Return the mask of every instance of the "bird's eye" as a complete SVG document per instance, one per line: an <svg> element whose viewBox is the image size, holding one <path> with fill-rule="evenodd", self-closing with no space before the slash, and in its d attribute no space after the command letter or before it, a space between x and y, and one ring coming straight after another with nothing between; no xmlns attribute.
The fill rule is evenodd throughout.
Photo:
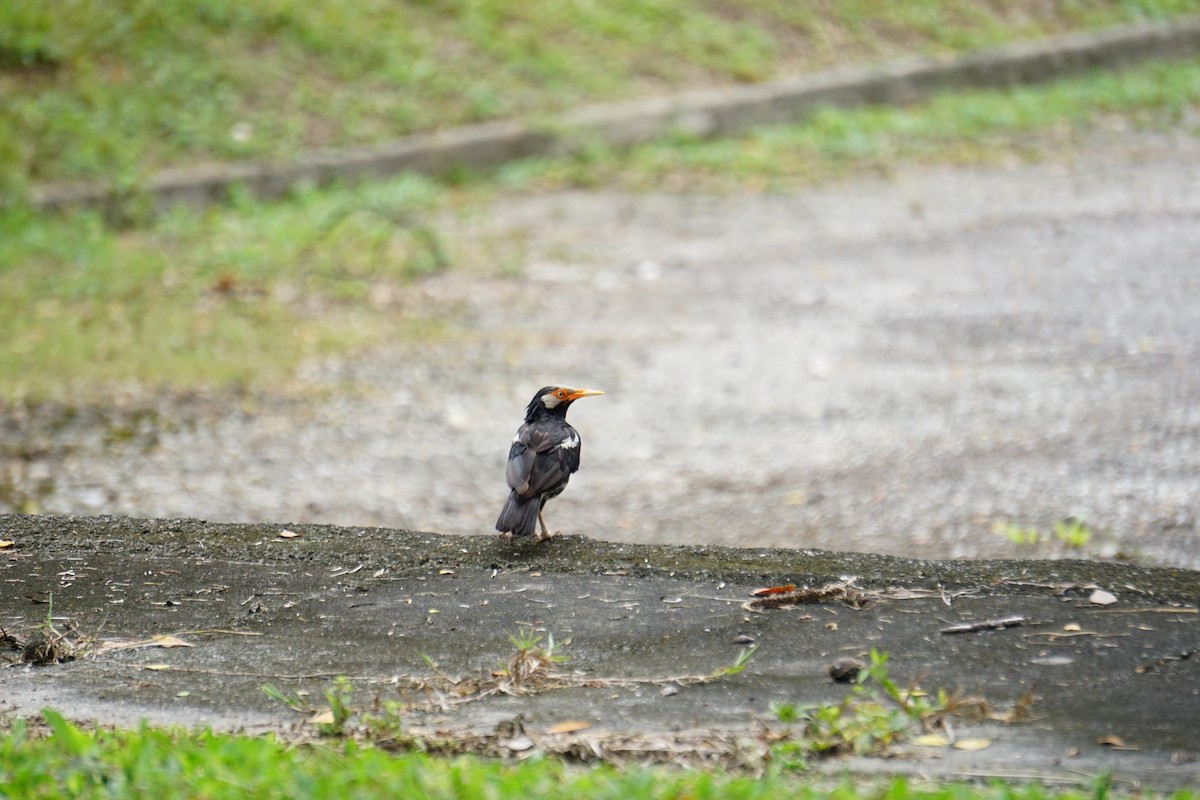
<svg viewBox="0 0 1200 800"><path fill-rule="evenodd" d="M561 389L556 392L557 397L561 399L565 398L565 392Z"/></svg>

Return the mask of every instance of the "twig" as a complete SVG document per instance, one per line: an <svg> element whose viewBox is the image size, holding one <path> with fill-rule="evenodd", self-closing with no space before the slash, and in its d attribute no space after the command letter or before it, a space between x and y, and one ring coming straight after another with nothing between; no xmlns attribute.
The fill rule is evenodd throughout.
<svg viewBox="0 0 1200 800"><path fill-rule="evenodd" d="M987 630L1001 630L1011 627L1021 626L1029 622L1025 616L1009 616L1011 617L998 618L949 626L940 630L940 634L955 634L977 632Z"/></svg>

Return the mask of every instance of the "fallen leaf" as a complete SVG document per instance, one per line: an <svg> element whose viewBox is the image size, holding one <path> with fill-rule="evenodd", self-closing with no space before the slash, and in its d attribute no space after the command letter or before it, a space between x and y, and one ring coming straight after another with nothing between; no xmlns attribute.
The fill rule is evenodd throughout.
<svg viewBox="0 0 1200 800"><path fill-rule="evenodd" d="M586 721L578 720L567 720L556 724L549 727L546 732L548 734L556 734L571 733L586 729L591 727L591 723Z"/></svg>
<svg viewBox="0 0 1200 800"><path fill-rule="evenodd" d="M0 540L0 549L4 549L9 548L15 545L15 542L10 540Z"/></svg>
<svg viewBox="0 0 1200 800"><path fill-rule="evenodd" d="M185 698L190 696L191 692L187 690L183 690L176 693L175 696L179 698Z"/></svg>
<svg viewBox="0 0 1200 800"><path fill-rule="evenodd" d="M1079 632L1083 630L1080 625L1076 623L1068 623L1063 626L1063 630L1069 632Z"/></svg>
<svg viewBox="0 0 1200 800"><path fill-rule="evenodd" d="M838 631L838 623L834 622L827 622L825 626L827 630L832 631Z"/></svg>
<svg viewBox="0 0 1200 800"><path fill-rule="evenodd" d="M301 534L294 532L290 530L282 530L279 534L279 538L289 539L296 538L300 536Z"/></svg>
<svg viewBox="0 0 1200 800"><path fill-rule="evenodd" d="M931 733L915 737L912 741L915 745L925 747L937 747L946 746L950 744L949 740L945 735L936 733Z"/></svg>
<svg viewBox="0 0 1200 800"><path fill-rule="evenodd" d="M1107 735L1097 739L1097 743L1104 746L1119 748L1125 748L1128 746L1125 740L1118 736L1114 735Z"/></svg>
<svg viewBox="0 0 1200 800"><path fill-rule="evenodd" d="M438 572L439 575L454 575L456 571L449 569L443 569Z"/></svg>
<svg viewBox="0 0 1200 800"><path fill-rule="evenodd" d="M149 664L143 665L142 669L157 671L170 670L171 666L167 664L158 663L154 664Z"/></svg>
<svg viewBox="0 0 1200 800"><path fill-rule="evenodd" d="M954 748L966 751L974 751L981 750L987 747L992 743L991 740L983 738L967 738L956 741L953 745Z"/></svg>
<svg viewBox="0 0 1200 800"><path fill-rule="evenodd" d="M334 718L332 709L325 709L325 710L318 712L307 720L308 724L317 725L324 724L328 725L334 723Z"/></svg>
<svg viewBox="0 0 1200 800"><path fill-rule="evenodd" d="M154 645L166 648L181 647L193 647L194 645L184 641L173 635L156 635L152 637Z"/></svg>
<svg viewBox="0 0 1200 800"><path fill-rule="evenodd" d="M1101 589L1097 589L1088 596L1088 602L1094 605L1110 605L1118 602L1118 598L1113 594L1107 591Z"/></svg>
<svg viewBox="0 0 1200 800"><path fill-rule="evenodd" d="M756 589L750 592L751 596L758 597L762 597L793 592L797 587L793 584L775 586Z"/></svg>

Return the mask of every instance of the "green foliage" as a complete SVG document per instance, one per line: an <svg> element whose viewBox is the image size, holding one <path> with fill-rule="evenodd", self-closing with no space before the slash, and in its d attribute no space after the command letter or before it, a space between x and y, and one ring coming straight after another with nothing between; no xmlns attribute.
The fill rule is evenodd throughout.
<svg viewBox="0 0 1200 800"><path fill-rule="evenodd" d="M776 720L790 727L771 745L771 761L782 769L796 771L808 769L810 758L847 753L866 755L880 753L932 720L937 719L949 710L951 702L946 692L940 692L933 698L900 689L890 677L887 669L888 655L871 648L869 665L859 671L850 691L840 703L799 707L789 703L776 703L771 707Z"/></svg>
<svg viewBox="0 0 1200 800"><path fill-rule="evenodd" d="M1056 521L1053 526L1054 534L1057 539L1069 548L1079 549L1088 544L1091 539L1091 529L1081 520L1074 517L1070 517Z"/></svg>
<svg viewBox="0 0 1200 800"><path fill-rule="evenodd" d="M1200 0L1013 0L1003 3L965 3L952 0L862 0L820 4L756 0L701 5L684 0L581 2L554 0L443 0L404 3L325 0L204 1L8 0L0 5L0 146L0 192L21 192L34 182L95 177L123 187L136 186L152 169L179 163L292 155L308 147L360 145L457 124L551 113L587 101L625 98L677 87L766 80L784 73L919 52L939 54L1071 30L1195 13Z"/></svg>
<svg viewBox="0 0 1200 800"><path fill-rule="evenodd" d="M1004 521L993 523L992 530L993 532L1004 537L1014 544L1020 546L1035 546L1039 541L1040 535L1036 528L1023 528L1015 523Z"/></svg>
<svg viewBox="0 0 1200 800"><path fill-rule="evenodd" d="M281 385L299 360L383 339L437 332L416 317L398 318L394 312L413 277L447 266L453 257L431 215L448 204L446 191L420 178L402 177L379 185L304 192L277 204L256 204L239 195L230 207L208 211L177 209L145 227L119 231L108 228L98 214L82 211L59 218L14 209L0 214L0 397L40 396L133 381L144 385L256 387Z"/></svg>
<svg viewBox="0 0 1200 800"><path fill-rule="evenodd" d="M1067 548L1077 550L1085 548L1092 540L1092 531L1084 521L1075 517L1067 517L1053 522L1053 538ZM1051 543L1051 536L1044 536L1034 527L1024 528L1010 521L998 521L992 525L993 532L1004 537L1016 545L1026 547L1036 546L1040 543Z"/></svg>

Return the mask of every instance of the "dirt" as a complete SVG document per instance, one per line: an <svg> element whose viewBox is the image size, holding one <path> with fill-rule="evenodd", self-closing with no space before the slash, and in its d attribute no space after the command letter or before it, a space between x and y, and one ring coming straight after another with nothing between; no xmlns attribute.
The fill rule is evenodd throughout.
<svg viewBox="0 0 1200 800"><path fill-rule="evenodd" d="M502 199L462 235L488 233L530 242L519 275L505 276L493 265L466 263L411 287L422 309L444 316L449 333L433 342L397 344L357 358L310 364L299 378L301 393L183 399L130 392L103 408L9 409L4 413L0 510L383 526L488 535L505 494L503 467L509 440L534 389L556 381L606 390L570 410L585 443L581 471L545 515L552 528L612 541L824 548L929 558L1094 557L1200 568L1200 282L1195 269L1200 248L1200 147L1187 138L1121 134L1060 162L969 168L908 168L890 177L777 194L687 195L572 192ZM1053 526L1068 517L1084 524L1082 539L1067 544Z"/></svg>

